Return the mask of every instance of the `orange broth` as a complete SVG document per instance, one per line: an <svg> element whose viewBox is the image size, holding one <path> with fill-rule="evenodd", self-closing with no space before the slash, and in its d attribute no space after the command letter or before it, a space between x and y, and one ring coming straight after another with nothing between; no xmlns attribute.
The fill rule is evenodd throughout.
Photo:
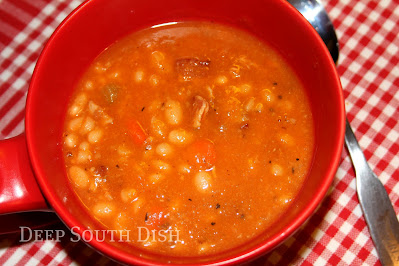
<svg viewBox="0 0 399 266"><path fill-rule="evenodd" d="M293 202L305 179L312 159L314 143L313 121L308 100L301 84L291 68L274 49L245 32L218 24L202 22L184 22L176 24L150 28L132 34L112 45L96 58L78 84L66 115L64 141L65 164L72 187L90 214L106 228L129 231L126 242L136 246L171 255L188 256L221 252L249 241L275 224Z"/></svg>

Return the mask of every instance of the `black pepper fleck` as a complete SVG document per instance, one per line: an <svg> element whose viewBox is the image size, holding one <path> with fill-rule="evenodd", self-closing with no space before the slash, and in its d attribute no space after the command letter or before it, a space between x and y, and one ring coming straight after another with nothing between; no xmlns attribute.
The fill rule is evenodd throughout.
<svg viewBox="0 0 399 266"><path fill-rule="evenodd" d="M218 202L216 205L216 209L219 209L220 208L220 204Z"/></svg>

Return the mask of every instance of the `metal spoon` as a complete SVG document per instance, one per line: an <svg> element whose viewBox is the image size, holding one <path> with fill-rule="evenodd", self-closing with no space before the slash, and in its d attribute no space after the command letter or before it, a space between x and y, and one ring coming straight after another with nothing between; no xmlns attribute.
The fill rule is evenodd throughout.
<svg viewBox="0 0 399 266"><path fill-rule="evenodd" d="M347 118L346 120L345 143L350 155L355 170L357 190L359 201L363 211L364 216L381 262L384 265L399 265L399 223L391 202L383 185L378 178L373 172L368 164L349 123ZM339 51L338 43L334 27L325 10L318 0L288 0L311 24L322 38L328 49L335 63L337 63Z"/></svg>

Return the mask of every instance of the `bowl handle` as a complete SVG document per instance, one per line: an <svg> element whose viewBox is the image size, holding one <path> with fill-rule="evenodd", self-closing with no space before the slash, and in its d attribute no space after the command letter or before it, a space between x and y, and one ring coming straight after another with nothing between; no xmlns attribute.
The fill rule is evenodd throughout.
<svg viewBox="0 0 399 266"><path fill-rule="evenodd" d="M42 194L34 176L30 163L26 142L25 133L19 135L10 139L0 141L0 214L5 214L29 211L51 211Z"/></svg>

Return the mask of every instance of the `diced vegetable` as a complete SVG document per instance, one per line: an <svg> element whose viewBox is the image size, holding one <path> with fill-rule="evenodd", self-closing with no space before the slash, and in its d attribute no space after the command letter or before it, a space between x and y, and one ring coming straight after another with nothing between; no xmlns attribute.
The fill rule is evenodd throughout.
<svg viewBox="0 0 399 266"><path fill-rule="evenodd" d="M132 120L127 126L129 135L131 136L134 143L138 145L140 145L144 143L148 136L147 134L141 125L137 120Z"/></svg>
<svg viewBox="0 0 399 266"><path fill-rule="evenodd" d="M213 142L207 139L201 139L197 141L196 141L190 145L188 149L190 158L188 158L194 162L196 164L207 169L212 167L215 164L216 160L216 151Z"/></svg>
<svg viewBox="0 0 399 266"><path fill-rule="evenodd" d="M151 230L158 230L164 224L166 220L167 214L164 210L158 210L160 209L149 212L147 212L145 216L145 223L148 229Z"/></svg>

